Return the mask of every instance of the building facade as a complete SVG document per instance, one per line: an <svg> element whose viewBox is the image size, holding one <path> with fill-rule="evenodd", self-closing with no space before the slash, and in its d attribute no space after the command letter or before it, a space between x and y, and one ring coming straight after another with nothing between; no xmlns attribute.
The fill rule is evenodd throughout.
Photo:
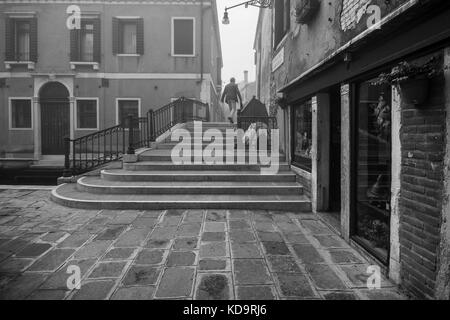
<svg viewBox="0 0 450 320"><path fill-rule="evenodd" d="M314 211L340 235L374 262L394 281L412 295L419 298L449 299L449 248L450 234L448 226L450 211L450 71L446 68L450 61L450 9L448 1L382 0L343 0L330 2L315 0L275 0L271 9L261 9L255 38L257 98L266 104L269 112L277 117L280 130L280 147L310 195ZM389 73L403 61L413 65L425 65L433 60L437 71L409 94L424 93L422 101L411 99L404 87L379 82L380 73Z"/></svg>
<svg viewBox="0 0 450 320"><path fill-rule="evenodd" d="M141 0L44 1L36 0L24 1L8 0L0 2L0 149L0 158L15 158L37 160L64 153L62 139L65 135L74 138L119 124L127 114L144 116L149 109L155 110L180 97L196 99L210 104L210 109L218 106L220 94L222 59L216 4L215 0L198 0L194 1L176 0L163 1Z"/></svg>

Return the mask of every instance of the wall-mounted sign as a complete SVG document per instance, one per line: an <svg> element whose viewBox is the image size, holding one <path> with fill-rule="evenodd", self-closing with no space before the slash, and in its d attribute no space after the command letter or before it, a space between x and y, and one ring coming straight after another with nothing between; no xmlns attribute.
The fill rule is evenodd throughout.
<svg viewBox="0 0 450 320"><path fill-rule="evenodd" d="M273 72L279 68L284 62L284 47L282 47L280 51L276 54L272 61L272 72Z"/></svg>

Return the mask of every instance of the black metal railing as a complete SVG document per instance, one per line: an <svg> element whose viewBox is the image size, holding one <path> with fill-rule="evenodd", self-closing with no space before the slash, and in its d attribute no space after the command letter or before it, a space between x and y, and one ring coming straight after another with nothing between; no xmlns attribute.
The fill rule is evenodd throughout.
<svg viewBox="0 0 450 320"><path fill-rule="evenodd" d="M261 116L241 116L241 110L237 110L237 128L246 131L250 128L252 124L256 124L254 128L257 132L260 129L267 129L267 146L270 147L271 143L272 130L278 129L277 122L277 118L269 116L265 117Z"/></svg>
<svg viewBox="0 0 450 320"><path fill-rule="evenodd" d="M209 105L205 103L191 99L181 98L155 111L149 110L144 117L137 118L130 115L120 124L76 139L64 138L65 148L65 165L64 176L68 177L89 171L108 163L121 159L124 154L134 154L136 149L150 147L152 143L160 136L171 129L175 125L195 120L200 121L209 121Z"/></svg>

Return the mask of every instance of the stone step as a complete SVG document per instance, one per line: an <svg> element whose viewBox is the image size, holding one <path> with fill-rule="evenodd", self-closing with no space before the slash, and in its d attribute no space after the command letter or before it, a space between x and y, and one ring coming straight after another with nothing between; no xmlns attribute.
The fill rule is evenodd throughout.
<svg viewBox="0 0 450 320"><path fill-rule="evenodd" d="M203 142L202 144L196 143L187 144L182 142L181 144L178 142L167 142L165 143L159 144L154 147L158 150L172 150L175 146L179 145L180 147L187 148L191 147L191 149L197 148L201 148L204 149L211 144L208 142ZM234 150L235 148L235 143L223 143L223 148L225 151L228 147L229 150Z"/></svg>
<svg viewBox="0 0 450 320"><path fill-rule="evenodd" d="M190 170L198 171L256 171L260 172L262 167L260 164L235 164L209 165L204 163L202 164L179 164L181 165L174 164L170 161L141 161L134 163L124 163L122 167L126 170L135 171L192 171ZM280 162L279 167L279 171L289 171L290 167L288 163L284 162ZM239 175L239 172L235 173Z"/></svg>
<svg viewBox="0 0 450 320"><path fill-rule="evenodd" d="M98 177L83 177L78 180L77 185L77 190L84 192L99 194L207 194L262 195L299 195L303 194L303 187L299 184L295 182L282 183L270 182L224 182L220 181L214 182L208 181L198 182L120 182L103 180Z"/></svg>
<svg viewBox="0 0 450 320"><path fill-rule="evenodd" d="M84 209L99 209L122 210L128 209L141 210L172 209L239 209L256 210L260 209L269 210L277 210L299 212L311 212L311 204L308 198L303 195L198 195L194 197L190 194L182 195L177 194L175 195L130 195L108 194L102 195L79 191L75 184L63 184L52 191L51 197L54 202L68 207Z"/></svg>
<svg viewBox="0 0 450 320"><path fill-rule="evenodd" d="M166 150L154 149L152 150L146 151L138 156L139 161L172 161L172 153L171 155L172 150ZM254 152L244 151L245 159L245 163L249 163L251 158L249 157L253 157L258 161L255 163L259 163L259 154ZM237 152L227 153L228 152L223 152L222 158L224 162L230 155L234 160L236 164L238 157ZM278 161L281 162L285 161L285 156L281 154L278 157ZM191 153L191 160L194 161L194 155L195 154Z"/></svg>
<svg viewBox="0 0 450 320"><path fill-rule="evenodd" d="M101 170L101 178L108 181L161 181L174 182L187 181L192 182L215 181L232 181L236 182L240 181L253 182L296 182L296 175L291 172L280 172L275 175L263 175L258 171L231 171L205 170L175 171L133 171L116 169Z"/></svg>

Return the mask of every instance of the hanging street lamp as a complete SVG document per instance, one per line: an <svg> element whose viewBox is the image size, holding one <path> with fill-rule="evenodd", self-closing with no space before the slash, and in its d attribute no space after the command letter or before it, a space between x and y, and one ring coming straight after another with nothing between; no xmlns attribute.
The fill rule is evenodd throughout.
<svg viewBox="0 0 450 320"><path fill-rule="evenodd" d="M248 8L248 6L252 6L262 8L267 8L271 7L272 3L272 0L254 0L250 1L246 1L242 3L233 6L227 7L225 8L224 15L222 21L223 25L228 25L230 22L228 12L228 10L241 6L245 5L245 8Z"/></svg>

